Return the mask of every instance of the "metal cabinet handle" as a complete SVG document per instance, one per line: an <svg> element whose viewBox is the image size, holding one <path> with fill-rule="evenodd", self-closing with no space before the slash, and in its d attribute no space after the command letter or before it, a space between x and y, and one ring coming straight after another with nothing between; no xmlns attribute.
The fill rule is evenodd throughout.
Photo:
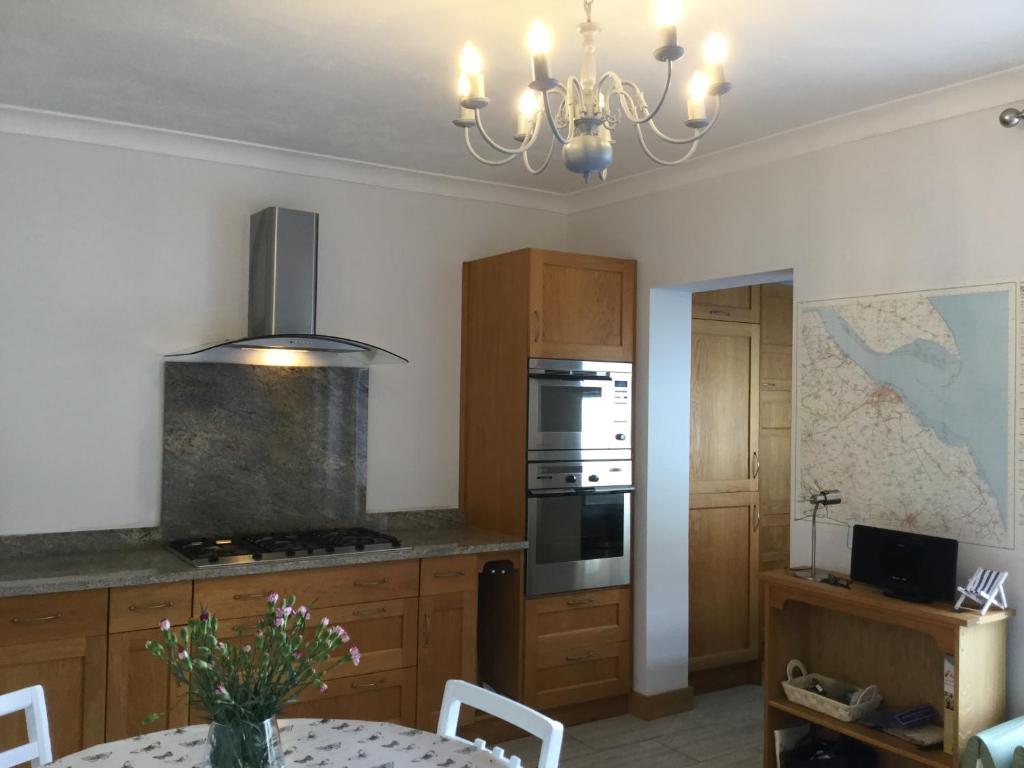
<svg viewBox="0 0 1024 768"><path fill-rule="evenodd" d="M594 602L592 598L575 598L571 599L566 599L565 604L568 606L574 606L572 607L590 605Z"/></svg>
<svg viewBox="0 0 1024 768"><path fill-rule="evenodd" d="M62 617L62 613L58 612L50 615L38 617L13 617L10 621L14 624L22 624L39 623L51 621L59 619Z"/></svg>
<svg viewBox="0 0 1024 768"><path fill-rule="evenodd" d="M597 655L593 652L589 651L580 655L568 656L565 657L565 661L571 663L576 663L593 659Z"/></svg>
<svg viewBox="0 0 1024 768"><path fill-rule="evenodd" d="M752 479L756 479L758 477L760 466L758 452L754 451L752 454Z"/></svg>
<svg viewBox="0 0 1024 768"><path fill-rule="evenodd" d="M451 578L456 578L463 577L466 575L464 571L448 571L444 572L435 572L433 575L434 578L442 579Z"/></svg>
<svg viewBox="0 0 1024 768"><path fill-rule="evenodd" d="M174 607L176 603L172 600L163 602L141 606L133 604L128 605L128 611L133 612L155 610Z"/></svg>
<svg viewBox="0 0 1024 768"><path fill-rule="evenodd" d="M383 607L377 607L379 608L365 609L357 609L352 612L352 616L367 616L383 614L387 612L387 608Z"/></svg>
<svg viewBox="0 0 1024 768"><path fill-rule="evenodd" d="M385 578L384 579L371 581L357 581L353 582L353 586L358 587L367 587L380 586L389 583L389 579Z"/></svg>
<svg viewBox="0 0 1024 768"><path fill-rule="evenodd" d="M759 530L761 516L760 509L759 505L754 505L754 524L753 529L755 532Z"/></svg>
<svg viewBox="0 0 1024 768"><path fill-rule="evenodd" d="M252 593L234 594L232 598L235 600L266 599L267 593L258 592L260 593Z"/></svg>
<svg viewBox="0 0 1024 768"><path fill-rule="evenodd" d="M731 311L718 309L710 309L709 312L710 315L718 315L727 317L731 316Z"/></svg>
<svg viewBox="0 0 1024 768"><path fill-rule="evenodd" d="M387 682L383 679L378 679L380 680L365 682L367 683L352 683L351 688L355 690L364 689L374 688L384 684Z"/></svg>

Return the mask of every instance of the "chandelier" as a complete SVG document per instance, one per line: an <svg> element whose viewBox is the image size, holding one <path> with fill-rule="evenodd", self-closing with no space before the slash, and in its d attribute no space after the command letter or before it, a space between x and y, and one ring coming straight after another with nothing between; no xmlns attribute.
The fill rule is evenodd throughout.
<svg viewBox="0 0 1024 768"><path fill-rule="evenodd" d="M720 97L731 89L722 67L728 53L728 44L722 36L712 32L703 45L704 68L696 71L688 82L686 126L690 134L677 137L661 130L654 122L669 96L674 64L685 53L676 36L680 15L679 0L659 0L657 7L658 45L652 55L666 66L665 85L652 109L639 85L611 71L597 77L596 48L601 26L591 19L592 0L583 0L586 21L577 26L582 39L582 62L579 76L570 75L564 84L551 76L549 58L552 42L551 32L538 19L533 22L527 36L527 46L532 58L532 80L520 96L514 137L515 146L504 146L493 138L484 127L481 114L490 101L485 94L482 55L471 42L467 42L461 54L461 74L458 81L459 117L452 122L463 129L466 146L475 159L488 166L500 166L521 158L527 171L535 176L543 172L550 163L556 143L562 146L562 159L567 168L589 182L593 175L605 181L612 161L615 131L621 126L634 126L642 151L653 162L663 166L679 165L693 156L702 137L713 128L719 115ZM662 159L651 149L645 130L667 145L686 147L685 153L673 159ZM542 123L550 128L551 140L543 160L536 166L529 155L541 132ZM474 128L487 146L501 157L487 157L474 147L471 135ZM713 99L710 112L706 101Z"/></svg>

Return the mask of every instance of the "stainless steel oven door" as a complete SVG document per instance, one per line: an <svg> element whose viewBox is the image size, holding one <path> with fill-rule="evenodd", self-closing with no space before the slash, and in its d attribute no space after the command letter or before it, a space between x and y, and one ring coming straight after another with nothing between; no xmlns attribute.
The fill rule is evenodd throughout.
<svg viewBox="0 0 1024 768"><path fill-rule="evenodd" d="M615 491L547 494L532 493L528 500L527 521L528 548L527 553L526 591L529 596L630 584L630 535L632 489Z"/></svg>
<svg viewBox="0 0 1024 768"><path fill-rule="evenodd" d="M631 396L632 364L534 359L530 361L528 404L528 450L533 452L548 451L628 450L631 445Z"/></svg>

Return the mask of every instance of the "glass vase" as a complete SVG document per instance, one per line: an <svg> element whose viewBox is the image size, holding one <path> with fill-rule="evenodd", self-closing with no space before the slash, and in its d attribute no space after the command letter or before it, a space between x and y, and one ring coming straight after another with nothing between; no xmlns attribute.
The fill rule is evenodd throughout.
<svg viewBox="0 0 1024 768"><path fill-rule="evenodd" d="M285 763L276 716L260 722L224 724L216 722L210 722L207 744L207 760L210 768L284 768Z"/></svg>

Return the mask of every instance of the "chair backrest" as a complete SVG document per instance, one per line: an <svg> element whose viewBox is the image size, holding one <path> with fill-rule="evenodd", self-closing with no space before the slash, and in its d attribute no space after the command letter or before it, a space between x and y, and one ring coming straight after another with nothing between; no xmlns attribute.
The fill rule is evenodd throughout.
<svg viewBox="0 0 1024 768"><path fill-rule="evenodd" d="M557 768L563 739L563 725L516 701L461 680L449 680L446 685L438 725L438 733L444 737L459 739L456 734L461 706L467 705L501 719L540 739L542 746L536 768ZM487 750L510 766L519 766L519 758L506 758L500 747ZM482 749L487 749L485 741L477 739L474 744Z"/></svg>
<svg viewBox="0 0 1024 768"><path fill-rule="evenodd" d="M9 768L29 762L35 768L48 764L53 760L52 756L49 727L43 688L37 685L9 693L0 695L0 717L12 714L19 711L25 712L27 730L29 742L25 744L0 753L0 768Z"/></svg>

